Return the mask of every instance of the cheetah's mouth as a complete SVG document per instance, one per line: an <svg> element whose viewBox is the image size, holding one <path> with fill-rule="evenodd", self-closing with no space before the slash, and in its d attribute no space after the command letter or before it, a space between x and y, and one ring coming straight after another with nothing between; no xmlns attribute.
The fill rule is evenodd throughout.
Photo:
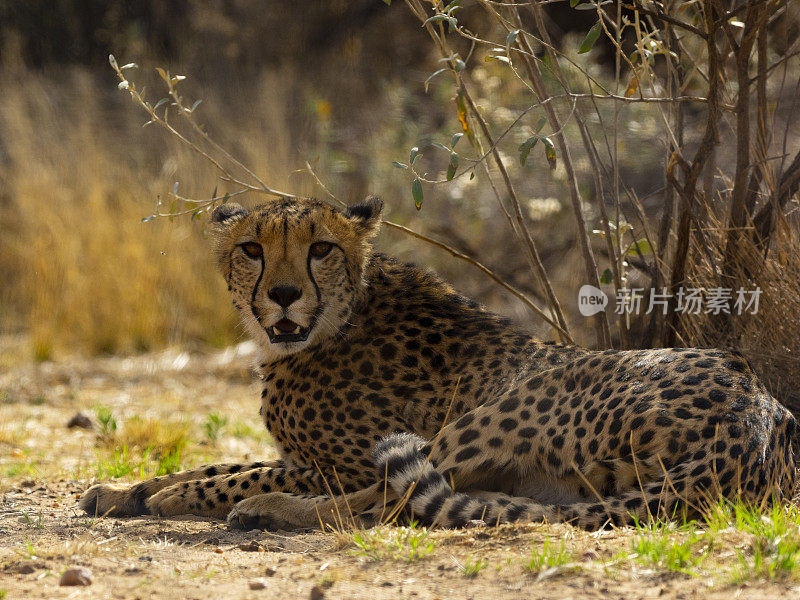
<svg viewBox="0 0 800 600"><path fill-rule="evenodd" d="M271 326L266 328L269 338L271 343L290 342L302 342L307 340L311 327L303 327L287 318L284 317Z"/></svg>

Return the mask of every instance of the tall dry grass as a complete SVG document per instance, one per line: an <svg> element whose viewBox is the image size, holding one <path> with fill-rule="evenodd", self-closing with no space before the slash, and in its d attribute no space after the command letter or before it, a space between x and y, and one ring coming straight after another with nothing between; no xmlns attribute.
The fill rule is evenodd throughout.
<svg viewBox="0 0 800 600"><path fill-rule="evenodd" d="M750 244L741 245L737 257L737 284L747 290L761 289L756 314L746 313L735 317L733 336L725 345L734 347L746 357L771 393L796 414L800 414L800 238L796 217L779 219L772 248L763 262L763 252ZM707 248L694 247L691 257L692 286L708 290L717 286L717 272L721 263L726 231L721 221L711 214L707 231L710 241ZM680 340L684 345L704 347L720 345L720 330L713 315L703 314L683 316L681 323L687 336ZM747 269L746 265L756 265L757 269Z"/></svg>
<svg viewBox="0 0 800 600"><path fill-rule="evenodd" d="M28 331L36 358L46 359L58 352L126 352L191 340L214 345L230 344L237 337L236 319L222 281L215 271L202 222L183 219L140 222L151 210L156 197L170 190L179 170L182 184L197 195L210 194L215 184L212 172L186 150L166 142L161 132L142 127L142 116L114 95L111 81L97 81L82 70L71 70L56 77L24 72L0 79L0 272L4 280L0 294L0 329ZM248 150L248 160L277 182L286 177L286 135L273 108L261 119L258 114L242 115L259 123L258 131L234 125L226 129L226 137L236 136ZM220 114L226 107L211 100L210 118L229 124L235 119Z"/></svg>
<svg viewBox="0 0 800 600"><path fill-rule="evenodd" d="M186 217L141 223L142 217L152 214L157 195L166 198L175 181L181 181L180 193L189 197L206 198L219 183L211 166L157 127L141 128L146 116L116 88L110 68L105 76L76 67L52 73L0 68L0 281L0 332L18 331L30 336L33 355L40 359L77 352L98 353L134 352L173 343L227 344L238 340L237 318L210 257L203 218L193 221ZM186 96L203 99L199 119L215 138L273 186L304 194L324 195L309 177L292 173L310 159L340 199L352 201L371 191L385 197L390 217L447 241L463 251L499 266L502 275L530 293L534 290L522 256L507 256L495 233L505 225L501 213L483 207L491 190L477 179L469 188L429 190L424 211L415 211L404 175L390 165L411 146L431 137L432 125L425 119L409 120L408 109L418 105L401 81L370 111L358 112L347 127L334 127L324 93L310 80L299 90L292 71L276 69L248 78L240 74L214 74L210 81L187 80ZM547 329L491 281L443 253L388 229L378 242L380 249L434 268L468 294L547 333ZM557 243L544 260L561 266L572 260L568 242L553 233L552 220L535 218L534 229ZM142 65L137 78L152 90L163 90L149 65ZM558 267L557 286L574 290L574 270ZM458 126L454 113L450 122L441 122L433 139L447 139ZM559 182L536 179L537 195L553 193ZM266 201L266 197L239 197L244 204Z"/></svg>

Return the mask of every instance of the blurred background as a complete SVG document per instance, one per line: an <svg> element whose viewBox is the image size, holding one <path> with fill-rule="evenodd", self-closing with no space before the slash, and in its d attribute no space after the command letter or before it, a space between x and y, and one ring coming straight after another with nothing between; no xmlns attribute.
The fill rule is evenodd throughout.
<svg viewBox="0 0 800 600"><path fill-rule="evenodd" d="M203 217L140 222L179 180L182 195L208 199L218 183L211 166L156 126L142 127L148 116L118 86L107 55L139 65L130 75L153 101L165 94L155 66L187 77L180 89L189 102L202 99L194 115L211 136L274 187L320 197L325 195L303 169L307 160L336 197L351 203L372 192L385 199L388 217L474 256L531 297L540 297L526 260L513 243L485 176L426 187L423 210L414 209L408 172L392 167L392 161L407 162L410 147L421 147L426 162L417 165L433 178L443 177L449 156L428 146L433 141L445 144L460 130L451 77L427 78L443 65L427 34L402 1L389 6L377 0L295 2L112 0L11 1L0 5L0 332L22 341L25 352L41 361L67 354L136 353L174 344L221 347L242 340L236 317L210 258ZM578 342L592 342L587 321L577 313L577 292L584 280L562 163L551 171L539 147L523 167L516 156L518 146L533 131L542 114L532 111L501 145L544 262ZM620 177L642 201L649 218L660 218L663 203L665 143L654 104L624 105L618 142ZM398 231L383 230L378 248L435 269L461 289L545 338L553 337L549 327L476 269ZM452 40L462 56L470 56L466 76L496 136L530 104L522 99L521 84L500 61L487 62L480 48L472 54L465 40ZM563 3L548 11L550 35L572 56L597 16L572 10ZM613 81L614 56L601 44L579 60L586 70L601 81ZM572 149L587 201L593 195L589 163L576 136ZM481 12L466 4L459 17L476 32L485 27ZM586 204L587 228L596 228L599 216L594 205ZM599 273L606 268L599 239ZM687 104L687 123L692 123L694 107ZM269 200L250 195L243 204Z"/></svg>

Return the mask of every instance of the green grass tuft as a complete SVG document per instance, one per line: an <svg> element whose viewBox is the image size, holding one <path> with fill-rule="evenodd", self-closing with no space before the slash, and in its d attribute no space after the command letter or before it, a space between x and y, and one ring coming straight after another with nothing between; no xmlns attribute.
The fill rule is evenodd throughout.
<svg viewBox="0 0 800 600"><path fill-rule="evenodd" d="M96 416L100 426L100 435L106 437L112 436L117 431L117 422L109 408L102 406L98 406L95 410Z"/></svg>
<svg viewBox="0 0 800 600"><path fill-rule="evenodd" d="M411 562L430 555L435 550L435 542L429 536L429 531L425 528L420 528L415 522L406 527L378 528L370 530L360 530L352 533L352 542L357 547L350 552L371 561L376 561L389 559Z"/></svg>
<svg viewBox="0 0 800 600"><path fill-rule="evenodd" d="M757 579L785 579L797 577L800 573L800 510L796 505L788 504L774 503L764 511L748 506L741 502L721 501L710 510L706 519L710 530L719 531L732 526L752 537L746 550L737 550L738 563L733 569L732 580L736 583Z"/></svg>
<svg viewBox="0 0 800 600"><path fill-rule="evenodd" d="M631 543L631 551L638 562L655 568L692 575L697 575L696 570L708 556L713 548L714 533L708 532L700 532L695 525L689 524L679 528L670 523L658 522L651 522L647 524L636 523L636 534Z"/></svg>
<svg viewBox="0 0 800 600"><path fill-rule="evenodd" d="M469 578L474 577L488 565L488 561L483 558L474 559L470 553L467 557L460 569L462 575Z"/></svg>
<svg viewBox="0 0 800 600"><path fill-rule="evenodd" d="M209 413L202 427L206 435L211 442L216 442L218 439L222 430L228 425L228 418L220 415L217 413Z"/></svg>
<svg viewBox="0 0 800 600"><path fill-rule="evenodd" d="M534 573L540 573L544 570L565 565L572 562L572 554L565 549L565 543L562 539L558 548L548 540L545 540L540 549L534 546L531 550L529 558L523 563L525 568Z"/></svg>

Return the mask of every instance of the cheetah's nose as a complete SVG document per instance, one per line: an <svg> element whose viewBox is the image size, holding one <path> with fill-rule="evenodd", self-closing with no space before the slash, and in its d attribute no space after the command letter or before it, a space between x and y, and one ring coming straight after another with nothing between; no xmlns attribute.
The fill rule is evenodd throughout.
<svg viewBox="0 0 800 600"><path fill-rule="evenodd" d="M272 287L267 294L269 298L283 308L286 308L302 296L302 291L294 286L281 285Z"/></svg>

